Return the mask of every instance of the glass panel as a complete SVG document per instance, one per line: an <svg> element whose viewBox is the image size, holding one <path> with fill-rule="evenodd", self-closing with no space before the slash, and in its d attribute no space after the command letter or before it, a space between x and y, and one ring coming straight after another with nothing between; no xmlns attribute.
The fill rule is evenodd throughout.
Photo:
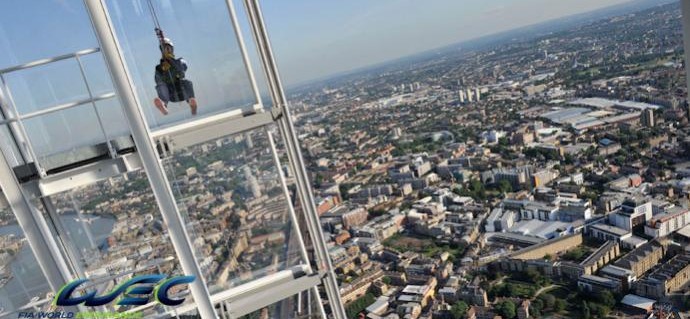
<svg viewBox="0 0 690 319"><path fill-rule="evenodd" d="M13 139L8 125L0 125L0 147L5 155L10 165L10 166L14 167L19 165L24 164L22 157L17 145Z"/></svg>
<svg viewBox="0 0 690 319"><path fill-rule="evenodd" d="M80 106L51 113L25 120L24 123L30 142L34 149L42 164L45 164L45 156L70 151L76 151L77 148L85 146L91 146L96 144L106 142L94 110L92 104L86 104ZM73 156L79 157L83 154L73 154ZM82 156L88 156L87 153Z"/></svg>
<svg viewBox="0 0 690 319"><path fill-rule="evenodd" d="M100 53L87 54L89 55L79 56L84 69L85 75L92 93L95 97L106 93L113 93L115 90L111 80L109 71L102 54Z"/></svg>
<svg viewBox="0 0 690 319"><path fill-rule="evenodd" d="M122 110L119 100L114 98L103 100L96 102L97 112L102 120L103 126L108 137L111 140L118 137L129 135L130 132L127 120Z"/></svg>
<svg viewBox="0 0 690 319"><path fill-rule="evenodd" d="M17 317L12 315L15 311L29 303L39 301L43 304L50 301L47 295L50 288L28 244L25 240L22 229L17 224L14 215L9 207L5 206L6 200L2 197L0 205L0 317Z"/></svg>
<svg viewBox="0 0 690 319"><path fill-rule="evenodd" d="M91 24L82 1L59 1L25 0L23 1L4 1L0 13L0 63L0 69L37 60L61 55L98 46Z"/></svg>
<svg viewBox="0 0 690 319"><path fill-rule="evenodd" d="M173 71L162 71L158 74L163 78L169 80L164 90L182 92L182 82L175 79L184 74L184 78L192 82L194 96L198 103L198 117L206 115L252 107L256 102L232 26L225 1L193 1L189 0L163 1L151 1L154 11L150 10L148 1L136 0L134 1L108 1L108 8L131 75L134 81L139 99L143 105L149 125L153 128L188 121L196 117L191 115L190 108L185 101L192 95L181 94L178 102L168 102L169 115L164 115L155 108L153 101L159 95L156 89L155 75L162 56L158 39L154 31L154 13L166 37L173 41L175 59L183 58L189 68L185 71L179 71L184 68L177 62L173 62Z"/></svg>
<svg viewBox="0 0 690 319"><path fill-rule="evenodd" d="M118 176L89 186L78 188L50 197L55 212L51 215L43 208L43 213L51 226L54 234L65 244L72 262L101 292L112 288L123 281L137 275L154 273L172 276L183 274L169 239L167 228L159 211L145 174L141 171ZM167 310L159 305L154 304L145 311L145 315ZM193 302L190 294L184 290L185 304Z"/></svg>
<svg viewBox="0 0 690 319"><path fill-rule="evenodd" d="M4 75L13 100L19 114L23 114L74 101L88 99L88 93L76 59L67 59L27 69L20 70Z"/></svg>
<svg viewBox="0 0 690 319"><path fill-rule="evenodd" d="M241 319L314 319L323 318L317 307L316 302L312 297L312 290L308 290L301 293L299 297L295 295L239 318Z"/></svg>
<svg viewBox="0 0 690 319"><path fill-rule="evenodd" d="M301 263L299 246L289 218L288 207L289 203L282 190L265 130L261 128L247 133L230 136L177 151L173 156L164 161L180 209L188 222L189 231L197 251L197 256L206 276L206 280L212 293L228 288Z"/></svg>

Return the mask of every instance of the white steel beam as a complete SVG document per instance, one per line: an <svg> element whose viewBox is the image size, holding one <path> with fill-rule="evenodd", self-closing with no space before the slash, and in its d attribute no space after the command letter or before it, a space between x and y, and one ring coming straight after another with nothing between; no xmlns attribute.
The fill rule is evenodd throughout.
<svg viewBox="0 0 690 319"><path fill-rule="evenodd" d="M294 169L300 201L305 212L306 222L313 244L319 266L319 270L324 271L326 276L323 281L325 290L329 300L333 316L337 319L346 319L346 314L340 298L339 289L331 260L326 246L325 237L321 228L306 168L299 147L299 142L292 122L288 105L271 47L258 0L244 0L245 5L252 31L267 80L274 107L281 109L283 115L277 122L285 142L288 158Z"/></svg>
<svg viewBox="0 0 690 319"><path fill-rule="evenodd" d="M141 157L143 167L147 175L162 216L168 228L168 232L182 269L186 275L193 275L197 279L189 287L199 314L205 319L212 318L217 318L202 272L196 260L190 239L177 206L172 190L163 166L155 149L146 121L135 93L135 89L127 70L122 53L117 41L105 3L101 0L84 0L110 74L132 134L137 150Z"/></svg>
<svg viewBox="0 0 690 319"><path fill-rule="evenodd" d="M18 223L22 230L47 281L51 289L55 292L59 291L62 286L72 279L70 269L57 244L47 228L45 222L38 211L34 208L29 200L22 191L21 187L12 169L8 163L4 153L0 157L0 184L7 201L15 216Z"/></svg>

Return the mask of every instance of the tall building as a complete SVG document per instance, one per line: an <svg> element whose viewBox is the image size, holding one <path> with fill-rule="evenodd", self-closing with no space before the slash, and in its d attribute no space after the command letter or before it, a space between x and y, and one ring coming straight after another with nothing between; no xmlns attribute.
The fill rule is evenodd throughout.
<svg viewBox="0 0 690 319"><path fill-rule="evenodd" d="M479 88L475 88L474 92L474 96L476 101L480 101L481 99L481 92Z"/></svg>
<svg viewBox="0 0 690 319"><path fill-rule="evenodd" d="M655 123L654 117L654 113L652 109L646 109L642 111L641 120L642 120L642 124L646 127L654 127Z"/></svg>
<svg viewBox="0 0 690 319"><path fill-rule="evenodd" d="M466 96L467 102L473 102L473 93L472 89L468 88L466 90Z"/></svg>
<svg viewBox="0 0 690 319"><path fill-rule="evenodd" d="M458 92L458 100L460 104L461 102L461 104L465 103L465 95L464 91L460 90Z"/></svg>
<svg viewBox="0 0 690 319"><path fill-rule="evenodd" d="M245 177L245 180L254 198L260 198L261 196L261 190L258 182L255 176L252 174L251 169L249 166L245 166L243 169Z"/></svg>

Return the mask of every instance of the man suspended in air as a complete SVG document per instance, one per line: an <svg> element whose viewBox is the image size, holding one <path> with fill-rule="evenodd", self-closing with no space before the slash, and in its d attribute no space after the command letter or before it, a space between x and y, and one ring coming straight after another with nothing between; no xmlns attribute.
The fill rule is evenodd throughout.
<svg viewBox="0 0 690 319"><path fill-rule="evenodd" d="M175 57L173 43L167 38L163 37L161 31L157 29L160 41L160 48L162 55L160 62L155 69L155 75L156 89L158 97L154 99L155 106L159 109L162 114L167 115L169 111L167 107L169 102L179 102L186 101L190 107L192 116L197 114L197 104L194 93L192 82L185 78L185 73L188 67L184 59Z"/></svg>

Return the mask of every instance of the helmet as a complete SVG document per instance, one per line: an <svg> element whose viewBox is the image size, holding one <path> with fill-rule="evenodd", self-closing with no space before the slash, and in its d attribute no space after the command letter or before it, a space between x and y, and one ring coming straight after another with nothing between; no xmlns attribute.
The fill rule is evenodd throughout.
<svg viewBox="0 0 690 319"><path fill-rule="evenodd" d="M174 45L172 41L168 38L163 38L161 41L160 45L161 49L164 45L169 45L170 47L174 47Z"/></svg>

